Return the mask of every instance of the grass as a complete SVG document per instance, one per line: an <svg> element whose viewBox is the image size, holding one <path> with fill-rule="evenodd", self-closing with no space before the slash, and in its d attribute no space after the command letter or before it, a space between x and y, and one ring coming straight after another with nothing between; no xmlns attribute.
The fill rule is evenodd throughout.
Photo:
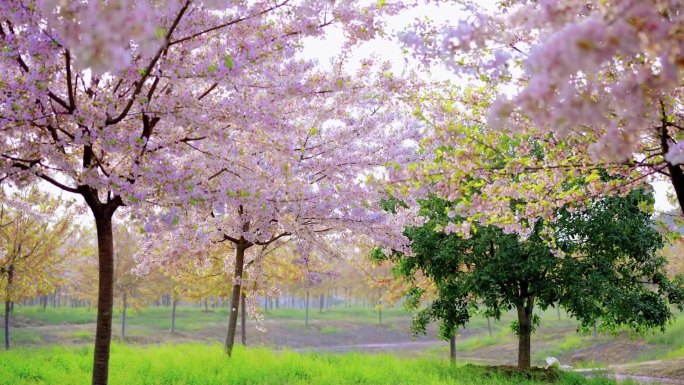
<svg viewBox="0 0 684 385"><path fill-rule="evenodd" d="M316 308L309 309L309 320L344 320L356 322L377 324L379 321L378 313L374 308L368 307L354 307L348 308L340 307L327 309L322 313ZM305 309L293 308L280 308L278 309L270 309L264 312L264 316L268 319L281 320L305 320ZM382 312L383 323L390 323L399 319L406 319L410 317L409 313L398 306L393 308L385 308Z"/></svg>
<svg viewBox="0 0 684 385"><path fill-rule="evenodd" d="M116 344L112 348L110 368L110 384L115 385L121 384L142 385L222 385L226 384L299 385L309 384L326 385L368 384L377 385L521 385L543 384L547 382L486 372L483 368L453 365L446 360L426 359L405 359L384 355L351 354L337 355L308 353L278 352L265 349L236 349L232 358L228 359L218 344L210 346L194 344L139 347ZM73 348L54 347L46 349L21 349L0 353L0 385L41 385L70 385L89 384L92 365L92 351L89 347ZM558 385L608 385L616 382L604 379L587 380L573 373L560 373Z"/></svg>
<svg viewBox="0 0 684 385"><path fill-rule="evenodd" d="M21 345L37 345L43 343L43 339L41 335L35 332L27 331L23 330L11 329L10 332L10 342L12 346ZM4 341L5 335L4 330L0 330L0 341Z"/></svg>
<svg viewBox="0 0 684 385"><path fill-rule="evenodd" d="M511 332L503 329L496 333L491 336L487 335L474 337L468 339L462 342L458 343L457 349L463 352L470 352L484 347L496 345L506 343L513 342L515 339Z"/></svg>
<svg viewBox="0 0 684 385"><path fill-rule="evenodd" d="M325 326L320 329L320 333L324 335L331 335L340 333L340 329L336 327L329 326Z"/></svg>
<svg viewBox="0 0 684 385"><path fill-rule="evenodd" d="M94 341L95 336L93 332L91 331L76 331L69 334L69 337L75 340L80 341L86 342L89 341Z"/></svg>
<svg viewBox="0 0 684 385"><path fill-rule="evenodd" d="M576 334L568 334L563 336L561 340L546 341L551 346L543 350L536 352L533 357L533 360L538 361L545 362L546 357L559 357L573 351L587 346L591 341L589 337Z"/></svg>
<svg viewBox="0 0 684 385"><path fill-rule="evenodd" d="M640 355L639 359L644 361L658 359L668 359L684 357L684 317L680 315L674 322L667 326L664 332L657 331L648 333L643 337L645 341L656 346L653 350Z"/></svg>
<svg viewBox="0 0 684 385"><path fill-rule="evenodd" d="M15 315L36 321L45 325L75 324L94 323L96 319L95 309L65 307L44 309L39 306L18 306L15 310ZM176 325L179 330L200 330L207 322L228 322L228 308L210 308L208 312L203 307L191 306L178 306L176 314ZM324 320L345 320L364 323L378 323L378 314L373 307L357 307L347 308L339 307L328 309L321 314L317 308L309 308L309 321ZM147 307L137 310L129 309L127 316L128 324L133 325L146 326L153 329L166 330L171 328L171 307ZM305 320L305 309L280 308L276 309L262 310L265 318L275 320ZM411 316L400 307L383 309L383 323L390 323L398 319L406 319ZM120 308L114 310L114 322L119 321L121 316Z"/></svg>
<svg viewBox="0 0 684 385"><path fill-rule="evenodd" d="M55 308L49 307L43 310L42 306L15 306L13 316L17 317L21 317L33 320L45 325L79 324L92 323L96 322L96 313L95 308L79 308L63 307Z"/></svg>

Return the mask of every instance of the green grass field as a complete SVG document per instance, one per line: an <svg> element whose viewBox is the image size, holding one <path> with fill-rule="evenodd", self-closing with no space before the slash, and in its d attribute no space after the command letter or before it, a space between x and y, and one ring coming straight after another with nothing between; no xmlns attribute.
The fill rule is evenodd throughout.
<svg viewBox="0 0 684 385"><path fill-rule="evenodd" d="M345 354L341 355L283 352L276 352L266 349L243 349L238 347L231 359L227 358L218 344L210 346L193 344L138 347L116 344L112 348L110 368L110 384L143 385L239 385L243 384L266 385L302 385L306 384L331 385L369 384L376 385L478 385L526 385L547 383L546 380L531 380L516 376L512 377L488 373L484 369L471 366L455 366L446 360L436 359L403 359L387 355ZM0 353L0 385L43 385L76 385L89 383L92 364L92 349L88 347L74 348L53 347L45 349L22 349ZM556 383L560 385L577 385L584 384L601 385L614 384L614 381L604 379L586 380L578 375L562 372Z"/></svg>
<svg viewBox="0 0 684 385"><path fill-rule="evenodd" d="M40 306L16 306L14 315L37 321L46 325L73 324L94 323L96 318L95 309L65 307L44 309ZM206 322L222 322L228 319L228 309L224 307L218 308L210 308L206 312L204 307L192 306L178 306L177 311L177 325L181 328L186 327L193 331ZM321 313L317 308L309 308L309 319L313 321L318 320L348 320L356 322L378 323L378 313L371 307L354 307L348 308L338 307L328 309ZM171 307L148 307L137 310L129 309L127 315L130 324L151 326L161 329L169 329L171 322ZM293 308L280 308L276 309L262 310L265 318L277 320L305 320L305 309ZM411 315L399 307L383 309L383 322L391 322L399 318L407 318ZM115 309L114 314L115 320L121 317L120 309Z"/></svg>

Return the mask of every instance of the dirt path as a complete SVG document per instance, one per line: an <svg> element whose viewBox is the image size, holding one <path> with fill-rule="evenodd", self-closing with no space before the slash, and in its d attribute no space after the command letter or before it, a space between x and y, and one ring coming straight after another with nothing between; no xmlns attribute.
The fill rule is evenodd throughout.
<svg viewBox="0 0 684 385"><path fill-rule="evenodd" d="M591 368L574 370L575 373L581 374L587 378L600 377L611 378L620 382L628 380L643 384L684 384L684 380L660 377L654 377L642 375L611 373L608 371L615 371L614 367L619 368L625 365L615 365L617 366L612 366L607 369L601 368Z"/></svg>
<svg viewBox="0 0 684 385"><path fill-rule="evenodd" d="M385 343L341 345L311 348L294 349L297 351L310 351L333 352L363 351L368 352L405 351L421 350L432 347L443 346L445 342L437 340L438 341L417 341L407 342Z"/></svg>

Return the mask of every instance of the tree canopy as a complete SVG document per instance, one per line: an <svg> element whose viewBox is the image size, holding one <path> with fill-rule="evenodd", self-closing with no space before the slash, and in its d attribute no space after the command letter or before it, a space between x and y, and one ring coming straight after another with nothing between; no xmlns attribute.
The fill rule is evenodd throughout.
<svg viewBox="0 0 684 385"><path fill-rule="evenodd" d="M453 203L434 197L421 202L421 214L428 219L423 226L406 228L405 233L412 241L412 254L396 253L387 258L378 252L375 257L391 259L396 262L395 271L410 282L419 270L435 282L437 298L421 309L414 318L412 325L415 332L424 332L428 323L439 320L442 337L449 338L469 321L476 309L482 308L487 315L498 319L504 311L515 309L519 317L514 328L519 337L518 366L525 368L530 366L530 336L536 324L534 309L560 305L581 322L579 327L588 328L599 318L604 328L628 327L636 331L665 326L672 316L669 304L682 305L684 292L679 278L672 282L665 273L666 260L657 253L664 243L644 207L654 204L652 196L643 190L634 190L624 197L609 197L594 201L585 210L561 210L556 221L550 225L557 241L554 246L543 232L544 224L539 220L531 233L525 238L515 233L508 234L496 226L477 226L469 237L444 231L448 224L460 221L453 214ZM420 308L423 289L416 286L407 291L410 306Z"/></svg>

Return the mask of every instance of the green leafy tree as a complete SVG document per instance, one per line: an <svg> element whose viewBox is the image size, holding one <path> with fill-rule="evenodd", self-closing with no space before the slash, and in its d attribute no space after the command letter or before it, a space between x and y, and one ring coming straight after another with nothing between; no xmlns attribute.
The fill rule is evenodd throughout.
<svg viewBox="0 0 684 385"><path fill-rule="evenodd" d="M421 309L424 290L417 285L407 290L408 306L419 309L412 322L413 332L424 333L429 322L439 321L441 337L451 339L458 328L466 324L477 309L499 320L503 312L515 309L518 317L512 326L519 338L518 368L529 368L531 363L531 336L540 320L534 313L536 308L545 309L550 306L562 306L580 322L580 328L588 329L599 317L604 328L626 326L638 332L655 327L663 328L672 317L668 303L682 304L682 290L678 280L670 281L665 272L665 259L657 254L663 243L662 238L653 225L646 208L653 205L653 197L642 190L634 190L624 197L610 197L592 202L582 211L561 210L553 223L537 222L526 237L506 233L496 226L474 226L471 237L454 231L454 224L464 220L454 215L454 203L432 197L421 203L421 214L428 219L422 227L406 228L405 233L412 241L413 254L392 253L389 257L376 252L376 257L395 261L395 272L411 283L418 271L434 281L437 297Z"/></svg>

